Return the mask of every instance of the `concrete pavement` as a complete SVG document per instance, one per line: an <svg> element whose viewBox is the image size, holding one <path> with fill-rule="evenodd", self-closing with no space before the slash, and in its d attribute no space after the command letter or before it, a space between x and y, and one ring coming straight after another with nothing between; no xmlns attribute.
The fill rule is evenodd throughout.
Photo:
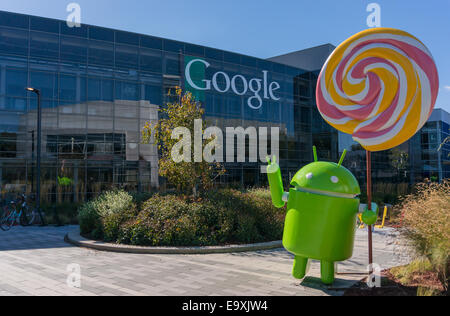
<svg viewBox="0 0 450 316"><path fill-rule="evenodd" d="M319 282L319 263L313 262L309 276L302 282L291 277L293 256L281 249L242 253L198 255L158 255L110 253L74 247L64 242L65 235L77 227L68 227L31 227L25 228L17 227L8 232L0 232L0 295L75 295L79 296L116 295L161 295L194 296L212 295L227 296L276 296L297 295L301 296L322 295L342 295L343 291L330 289ZM398 243L399 239L397 232L391 229L385 229L374 233L374 261L384 269L409 262L403 245ZM366 270L367 254L367 232L358 230L354 258L339 265L339 272L361 272ZM333 288L348 288L361 279L361 275L346 275L338 275Z"/></svg>

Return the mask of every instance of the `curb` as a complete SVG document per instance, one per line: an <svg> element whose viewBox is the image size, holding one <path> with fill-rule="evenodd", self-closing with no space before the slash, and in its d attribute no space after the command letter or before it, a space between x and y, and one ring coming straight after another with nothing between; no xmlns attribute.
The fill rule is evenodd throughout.
<svg viewBox="0 0 450 316"><path fill-rule="evenodd" d="M264 243L240 245L219 246L203 247L146 247L114 244L97 241L89 240L81 236L78 230L67 233L64 239L66 242L78 247L80 247L102 251L119 253L142 254L176 254L180 255L207 254L219 254L256 251L279 249L283 248L282 241L277 241Z"/></svg>

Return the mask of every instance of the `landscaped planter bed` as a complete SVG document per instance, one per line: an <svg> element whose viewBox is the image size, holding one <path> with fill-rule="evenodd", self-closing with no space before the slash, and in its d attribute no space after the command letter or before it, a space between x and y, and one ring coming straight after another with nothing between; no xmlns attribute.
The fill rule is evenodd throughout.
<svg viewBox="0 0 450 316"><path fill-rule="evenodd" d="M200 199L173 194L163 195L155 195L143 201L139 201L128 193L121 191L107 193L81 207L79 217L81 235L87 238L114 244L159 247L192 247L219 246L261 243L276 241L282 238L285 210L279 210L272 206L270 195L269 191L263 190L240 191L234 190L219 190L202 195Z"/></svg>

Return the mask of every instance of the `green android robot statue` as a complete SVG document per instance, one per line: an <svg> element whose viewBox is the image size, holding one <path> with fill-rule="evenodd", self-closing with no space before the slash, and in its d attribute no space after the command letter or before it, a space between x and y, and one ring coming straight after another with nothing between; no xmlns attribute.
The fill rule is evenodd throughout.
<svg viewBox="0 0 450 316"><path fill-rule="evenodd" d="M328 162L317 162L317 153L314 147L315 162L304 167L295 175L291 182L292 187L288 193L284 193L280 169L275 160L269 163L267 170L273 203L278 208L284 207L287 201L287 212L283 240L284 248L295 255L293 276L298 279L304 279L309 259L321 260L321 278L323 283L328 285L334 283L335 273L335 262L351 259L353 252L357 217L360 207L359 195L361 194L360 187L356 179L351 172L341 165L346 155L345 151L339 164ZM376 219L376 213L366 210L363 217L371 220Z"/></svg>

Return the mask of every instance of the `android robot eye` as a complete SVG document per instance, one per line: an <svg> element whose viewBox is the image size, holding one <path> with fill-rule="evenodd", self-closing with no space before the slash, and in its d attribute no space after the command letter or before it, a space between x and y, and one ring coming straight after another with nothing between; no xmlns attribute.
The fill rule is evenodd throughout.
<svg viewBox="0 0 450 316"><path fill-rule="evenodd" d="M313 173L308 173L306 176L307 179L310 180L313 178Z"/></svg>
<svg viewBox="0 0 450 316"><path fill-rule="evenodd" d="M331 178L331 182L335 184L337 184L339 182L339 178L335 176L332 176Z"/></svg>

